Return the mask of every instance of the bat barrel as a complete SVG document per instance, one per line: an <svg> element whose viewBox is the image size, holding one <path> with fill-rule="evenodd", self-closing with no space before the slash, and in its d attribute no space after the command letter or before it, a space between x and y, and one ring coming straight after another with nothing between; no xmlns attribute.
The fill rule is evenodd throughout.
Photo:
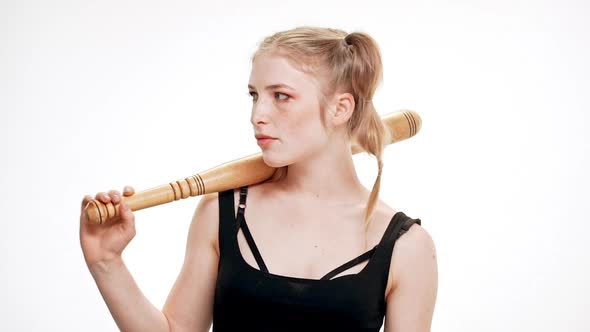
<svg viewBox="0 0 590 332"><path fill-rule="evenodd" d="M212 168L204 172L173 182L143 191L121 198L133 212L139 210L194 196L198 196L214 192L218 192L264 181L271 177L276 169L265 164L261 152L238 159L234 160ZM403 110L387 114L381 118L390 135L387 145L415 136L421 127L421 118L414 110ZM84 211L90 223L101 224L119 215L119 204L115 205L111 203L105 204L95 199L87 204ZM355 154L365 150L354 143L351 148L351 153Z"/></svg>

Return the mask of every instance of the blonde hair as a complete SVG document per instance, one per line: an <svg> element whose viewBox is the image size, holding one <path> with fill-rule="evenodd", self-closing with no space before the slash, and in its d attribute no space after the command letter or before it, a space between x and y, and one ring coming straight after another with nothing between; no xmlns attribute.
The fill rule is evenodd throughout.
<svg viewBox="0 0 590 332"><path fill-rule="evenodd" d="M368 153L376 156L378 164L378 173L366 206L364 218L365 226L365 236L378 199L383 165L382 156L385 143L390 139L390 134L382 122L372 103L374 93L382 78L382 63L378 43L365 32L355 32L349 33L338 29L304 26L292 29L275 33L263 39L251 60L263 54L271 53L283 56L296 68L317 78L320 83L320 112L322 125L325 129L325 111L327 99L337 90L352 93L355 101L355 108L347 126L347 135ZM287 175L288 166L277 168L273 176L264 182L277 182Z"/></svg>

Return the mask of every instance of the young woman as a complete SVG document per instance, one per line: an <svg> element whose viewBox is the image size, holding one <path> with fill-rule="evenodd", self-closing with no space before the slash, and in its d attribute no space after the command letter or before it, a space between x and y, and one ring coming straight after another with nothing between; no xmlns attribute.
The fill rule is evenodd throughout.
<svg viewBox="0 0 590 332"><path fill-rule="evenodd" d="M189 231L183 267L162 310L153 306L140 291L121 258L121 253L135 234L134 214L122 204L121 217L104 225L90 225L81 217L80 239L86 262L117 325L124 331L208 331L213 322L213 332L241 331L380 331L385 317L385 332L429 331L435 306L438 279L435 245L419 219L413 219L378 200L384 144L387 133L371 101L382 74L381 56L376 43L367 33L315 27L297 27L265 38L252 58L252 68L248 86L252 101L251 124L265 163L278 169L271 179L262 183L206 195L199 201ZM377 181L370 192L359 182L350 151L354 141L378 159ZM120 192L97 193L95 198L105 202L121 203ZM134 188L127 186L122 195L131 196ZM85 196L82 206L92 197Z"/></svg>

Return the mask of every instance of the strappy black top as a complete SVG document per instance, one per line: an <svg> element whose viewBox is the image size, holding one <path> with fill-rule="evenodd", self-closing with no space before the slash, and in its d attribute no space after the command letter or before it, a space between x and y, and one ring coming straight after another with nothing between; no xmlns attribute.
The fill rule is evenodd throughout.
<svg viewBox="0 0 590 332"><path fill-rule="evenodd" d="M309 279L277 275L269 272L247 226L244 214L247 192L247 187L241 187L237 216L234 216L234 194L232 189L219 193L219 239L220 257L214 298L213 319L213 332L258 331L278 332L299 331L354 331L379 332L386 312L386 304L384 298L392 252L395 242L413 223L421 224L420 219L412 219L400 211L395 213L380 241L375 247L335 269L320 279ZM244 260L240 252L237 238L240 227L261 270L252 267ZM368 259L370 260L359 273L332 277Z"/></svg>

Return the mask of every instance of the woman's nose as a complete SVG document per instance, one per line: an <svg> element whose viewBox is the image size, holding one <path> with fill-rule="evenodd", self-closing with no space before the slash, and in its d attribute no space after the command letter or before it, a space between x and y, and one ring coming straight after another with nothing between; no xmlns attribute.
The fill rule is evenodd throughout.
<svg viewBox="0 0 590 332"><path fill-rule="evenodd" d="M251 123L254 125L258 124L262 122L265 123L269 121L270 114L272 111L272 107L271 103L266 102L260 98L252 107L251 118Z"/></svg>

